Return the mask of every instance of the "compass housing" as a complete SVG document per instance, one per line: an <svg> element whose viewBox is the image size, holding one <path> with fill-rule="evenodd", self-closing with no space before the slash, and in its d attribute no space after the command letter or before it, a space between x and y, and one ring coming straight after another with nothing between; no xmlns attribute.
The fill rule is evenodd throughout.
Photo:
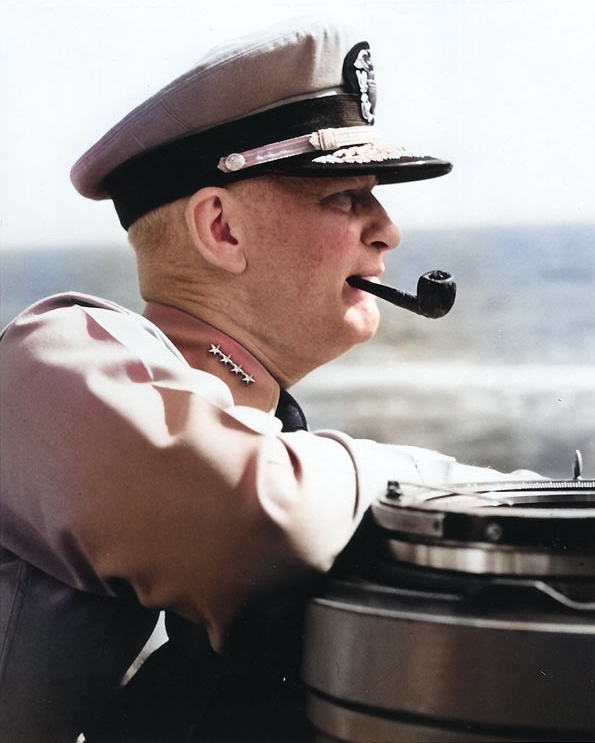
<svg viewBox="0 0 595 743"><path fill-rule="evenodd" d="M434 741L497 741L586 740L595 738L595 697L593 662L595 645L595 480L571 480L462 484L443 490L391 482L322 591L311 601L307 611L303 677L308 686L308 715L324 740L387 743L397 740Z"/></svg>

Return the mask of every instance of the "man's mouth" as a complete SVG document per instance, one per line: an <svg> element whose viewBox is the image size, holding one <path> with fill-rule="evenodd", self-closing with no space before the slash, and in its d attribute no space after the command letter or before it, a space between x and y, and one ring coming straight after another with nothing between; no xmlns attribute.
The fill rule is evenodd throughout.
<svg viewBox="0 0 595 743"><path fill-rule="evenodd" d="M365 282L377 284L380 284L380 280L379 276L375 275L361 274L349 276L346 280L350 287L357 289L362 289L361 282Z"/></svg>

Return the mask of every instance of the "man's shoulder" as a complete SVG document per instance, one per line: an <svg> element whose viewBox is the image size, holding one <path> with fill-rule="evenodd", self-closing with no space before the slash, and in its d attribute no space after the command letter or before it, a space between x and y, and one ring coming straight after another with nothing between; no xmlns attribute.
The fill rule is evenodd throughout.
<svg viewBox="0 0 595 743"><path fill-rule="evenodd" d="M89 319L93 317L93 322L104 327L108 332L111 326L128 328L128 332L133 334L160 336L160 331L143 316L112 301L88 294L76 292L65 292L48 296L30 305L14 317L3 330L1 334L3 355L8 351L8 347L15 344L19 345L27 338L43 344L49 340L53 342L59 337L69 338L71 343L80 341L81 337L89 335Z"/></svg>
<svg viewBox="0 0 595 743"><path fill-rule="evenodd" d="M90 307L101 308L125 314L135 314L115 302L92 295L79 292L64 292L45 297L37 301L25 309L18 315L16 319L24 315L28 315L32 314L39 315L61 308L74 307L78 306L83 307Z"/></svg>
<svg viewBox="0 0 595 743"><path fill-rule="evenodd" d="M122 318L127 317L134 324L140 325L144 323L142 316L112 301L88 294L76 292L66 292L48 296L35 302L18 313L6 326L2 331L0 337L4 342L1 348L6 352L6 347L14 339L22 340L23 334L28 335L32 332L54 331L61 327L69 329L71 333L75 333L77 325L76 316L82 317L87 312L98 312Z"/></svg>
<svg viewBox="0 0 595 743"><path fill-rule="evenodd" d="M31 317L42 317L56 310L79 307L100 308L124 314L134 315L135 313L112 301L88 294L77 292L64 292L51 295L36 301L19 312L6 326L2 331L2 336L13 326L22 322Z"/></svg>
<svg viewBox="0 0 595 743"><path fill-rule="evenodd" d="M107 353L111 353L114 361L117 355L144 360L148 363L187 365L179 351L160 329L145 317L114 302L92 295L74 292L67 292L49 296L33 304L18 314L6 328L3 334L0 354L5 362L24 363L51 359L55 363L58 358L61 364L76 357L86 363L93 359L99 361Z"/></svg>

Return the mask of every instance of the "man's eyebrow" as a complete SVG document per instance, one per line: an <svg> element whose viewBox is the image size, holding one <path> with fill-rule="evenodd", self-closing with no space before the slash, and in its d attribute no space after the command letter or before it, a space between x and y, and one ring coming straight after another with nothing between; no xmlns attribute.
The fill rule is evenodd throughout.
<svg viewBox="0 0 595 743"><path fill-rule="evenodd" d="M365 176L357 177L352 176L348 178L329 179L329 186L332 182L337 191L349 191L353 192L364 191L370 191L378 185L378 179L374 176ZM316 179L321 181L323 179Z"/></svg>

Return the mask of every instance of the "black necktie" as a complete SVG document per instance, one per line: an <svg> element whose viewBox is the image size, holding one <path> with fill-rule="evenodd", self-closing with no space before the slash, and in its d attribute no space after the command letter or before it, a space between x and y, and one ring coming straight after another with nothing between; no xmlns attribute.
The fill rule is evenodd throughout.
<svg viewBox="0 0 595 743"><path fill-rule="evenodd" d="M283 423L283 432L291 432L299 430L308 430L308 426L305 415L296 400L285 390L281 388L278 405L275 414Z"/></svg>

